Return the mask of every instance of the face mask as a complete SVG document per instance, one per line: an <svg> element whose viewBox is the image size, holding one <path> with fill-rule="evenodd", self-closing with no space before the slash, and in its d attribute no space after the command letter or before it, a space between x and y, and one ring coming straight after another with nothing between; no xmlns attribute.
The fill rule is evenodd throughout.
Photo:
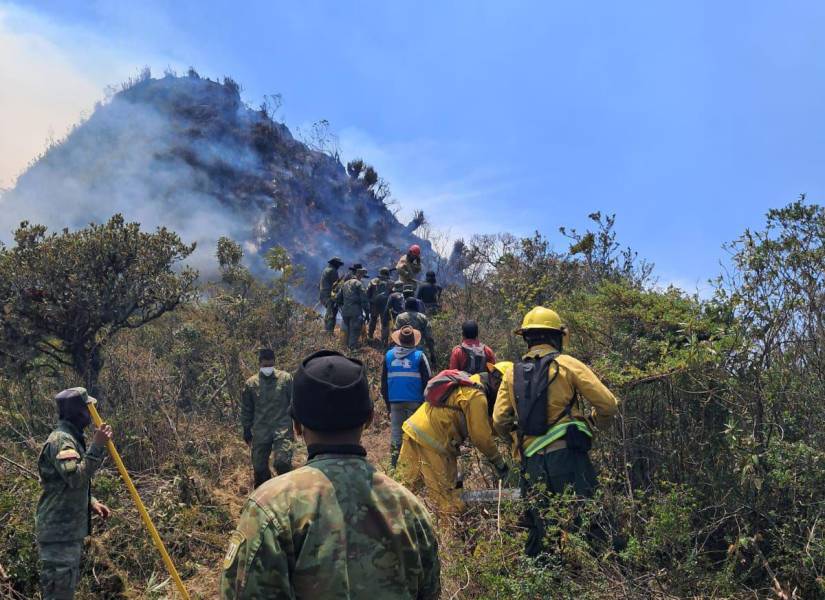
<svg viewBox="0 0 825 600"><path fill-rule="evenodd" d="M271 376L274 372L274 367L261 367L260 369L260 373L265 376Z"/></svg>

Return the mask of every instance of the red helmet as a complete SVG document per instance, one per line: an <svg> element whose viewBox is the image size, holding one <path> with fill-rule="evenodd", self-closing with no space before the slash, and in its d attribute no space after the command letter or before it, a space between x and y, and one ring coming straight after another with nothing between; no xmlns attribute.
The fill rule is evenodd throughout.
<svg viewBox="0 0 825 600"><path fill-rule="evenodd" d="M420 247L416 244L412 245L411 245L408 251L411 255L416 256L420 256L421 252L421 251Z"/></svg>

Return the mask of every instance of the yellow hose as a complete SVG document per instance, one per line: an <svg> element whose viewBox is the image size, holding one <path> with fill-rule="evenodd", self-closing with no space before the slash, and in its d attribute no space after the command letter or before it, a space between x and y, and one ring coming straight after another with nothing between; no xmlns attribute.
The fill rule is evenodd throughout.
<svg viewBox="0 0 825 600"><path fill-rule="evenodd" d="M113 442L110 439L107 443L107 448L137 508L141 518L163 560L169 574L173 580L182 598L190 600L189 595L143 503L131 479ZM103 422L94 404L90 403L88 407L94 423L96 427L100 427Z"/></svg>

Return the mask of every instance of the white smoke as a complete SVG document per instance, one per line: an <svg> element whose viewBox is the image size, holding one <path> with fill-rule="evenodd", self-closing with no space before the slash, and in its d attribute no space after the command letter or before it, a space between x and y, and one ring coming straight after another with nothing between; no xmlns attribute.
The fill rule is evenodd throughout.
<svg viewBox="0 0 825 600"><path fill-rule="evenodd" d="M7 243L22 220L42 224L54 231L84 227L91 222L103 223L116 213L122 213L127 220L139 222L145 231L164 226L178 233L185 243L197 242L197 250L187 262L207 276L217 268L214 252L217 239L224 235L237 239L250 237L251 217L210 178L212 168L229 169L233 172L254 172L259 166L257 157L246 147L211 139L206 142L186 141L193 133L184 129L191 125L147 104L136 104L116 96L113 101L96 112L88 122L74 130L65 142L50 149L44 157L18 179L17 186L0 197L0 239ZM181 152L188 153L198 166L188 164Z"/></svg>

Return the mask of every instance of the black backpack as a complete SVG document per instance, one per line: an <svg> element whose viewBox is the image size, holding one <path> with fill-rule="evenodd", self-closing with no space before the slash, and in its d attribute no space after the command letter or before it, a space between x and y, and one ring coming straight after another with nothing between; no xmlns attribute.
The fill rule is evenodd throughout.
<svg viewBox="0 0 825 600"><path fill-rule="evenodd" d="M559 366L556 360L560 353L552 352L542 357L529 358L515 364L513 372L514 380L514 388L519 432L523 435L537 436L546 433L548 429L547 412L548 408L547 395L548 388L558 375L559 371ZM555 365L554 373L550 375L551 365Z"/></svg>
<svg viewBox="0 0 825 600"><path fill-rule="evenodd" d="M487 373L486 362L486 354L485 347L482 343L479 347L480 353L475 352L463 345L459 346L466 356L466 364L463 371L469 374Z"/></svg>

